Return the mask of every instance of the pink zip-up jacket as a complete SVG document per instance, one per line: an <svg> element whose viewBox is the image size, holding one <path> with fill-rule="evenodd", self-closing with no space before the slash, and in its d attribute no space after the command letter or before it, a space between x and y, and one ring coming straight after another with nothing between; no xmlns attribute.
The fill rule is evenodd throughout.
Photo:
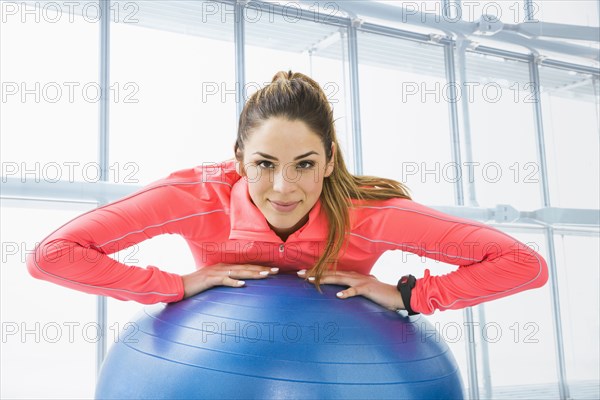
<svg viewBox="0 0 600 400"><path fill-rule="evenodd" d="M113 259L109 255L160 234L179 234L186 240L194 257L196 268L222 263L278 266L282 272L311 268L323 251L327 235L328 220L319 200L309 213L309 221L283 242L269 226L265 218L249 197L247 180L237 174L233 159L222 163L181 170L153 183L126 197L78 216L47 236L27 258L27 267L32 276L85 292L148 304L160 302L176 302L184 297L184 289L181 276L152 266L142 267L126 265ZM396 198L382 201L369 201L350 209L351 228L346 237L347 246L339 258L337 270L350 270L368 275L381 254L388 250L401 250L459 266L453 273L434 277L427 269L424 276L416 281L410 304L415 311L431 315L435 310L458 309L545 285L548 278L546 262L537 252L503 232L484 224L447 215L411 200ZM398 265L398 276L409 273Z"/></svg>

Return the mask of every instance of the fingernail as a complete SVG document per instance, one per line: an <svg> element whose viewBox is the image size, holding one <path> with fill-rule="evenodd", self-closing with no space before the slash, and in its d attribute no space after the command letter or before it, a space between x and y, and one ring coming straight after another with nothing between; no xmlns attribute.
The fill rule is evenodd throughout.
<svg viewBox="0 0 600 400"><path fill-rule="evenodd" d="M308 278L310 282L311 281L315 281L315 277L312 277L312 276Z"/></svg>
<svg viewBox="0 0 600 400"><path fill-rule="evenodd" d="M297 274L302 275L304 275L306 272L306 270L304 269L302 270L297 271Z"/></svg>
<svg viewBox="0 0 600 400"><path fill-rule="evenodd" d="M343 297L344 296L343 292L339 292L335 295L338 297Z"/></svg>
<svg viewBox="0 0 600 400"><path fill-rule="evenodd" d="M259 274L264 276L269 274L269 271L260 271Z"/></svg>
<svg viewBox="0 0 600 400"><path fill-rule="evenodd" d="M274 272L278 272L279 270L279 268L271 268L271 271Z"/></svg>
<svg viewBox="0 0 600 400"><path fill-rule="evenodd" d="M245 281L241 281L241 280L237 282L238 286L241 286L245 284Z"/></svg>

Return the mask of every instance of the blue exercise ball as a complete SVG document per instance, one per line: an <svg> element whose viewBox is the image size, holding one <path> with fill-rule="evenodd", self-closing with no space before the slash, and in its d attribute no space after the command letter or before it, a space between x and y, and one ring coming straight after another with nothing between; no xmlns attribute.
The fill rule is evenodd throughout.
<svg viewBox="0 0 600 400"><path fill-rule="evenodd" d="M322 294L315 287L294 275L278 274L263 280L247 280L244 288L217 287L176 303L146 307L112 346L101 368L95 394L97 399L159 399L224 398L296 399L313 398L344 399L363 398L384 399L434 399L463 398L463 389L458 367L447 345L429 322L422 316L405 317L386 309L367 299L359 296L343 300L337 298L336 293L344 287L333 285L322 285Z"/></svg>

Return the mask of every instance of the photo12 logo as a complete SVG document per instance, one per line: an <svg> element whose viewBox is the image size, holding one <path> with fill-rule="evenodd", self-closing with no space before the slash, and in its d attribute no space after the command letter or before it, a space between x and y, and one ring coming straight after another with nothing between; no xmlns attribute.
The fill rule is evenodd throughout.
<svg viewBox="0 0 600 400"><path fill-rule="evenodd" d="M19 343L47 343L51 344L58 343L74 343L81 341L88 343L97 343L105 336L114 343L120 342L129 343L137 343L138 339L135 336L140 328L134 323L129 322L121 326L118 322L108 326L104 332L101 325L96 322L88 322L64 321L60 322L52 321L44 322L6 321L1 323L1 334L2 344Z"/></svg>
<svg viewBox="0 0 600 400"><path fill-rule="evenodd" d="M106 2L92 1L0 1L1 19L1 23L77 23L82 21L88 23L97 23L104 17L101 3L105 3L108 7L108 14L111 22L118 23L129 23L127 24L139 23L138 15L139 11L139 3L132 1L108 1Z"/></svg>
<svg viewBox="0 0 600 400"><path fill-rule="evenodd" d="M398 337L404 342L408 342L416 340L423 342L436 342L457 343L462 341L475 342L475 338L469 335L467 331L473 328L479 340L489 343L497 343L503 340L515 343L537 344L541 341L537 336L540 330L539 324L535 322L527 322L523 323L516 321L508 326L503 326L496 322L488 322L484 324L477 322L464 322L461 324L457 322L448 322L444 323L436 322L432 325L425 321L404 325L402 329L398 333Z"/></svg>
<svg viewBox="0 0 600 400"><path fill-rule="evenodd" d="M12 82L8 81L1 84L1 97L2 103L47 103L51 104L62 103L76 103L80 102L91 103L97 103L106 96L99 82ZM119 82L113 82L107 92L109 100L113 103L138 103L139 99L136 96L140 90L138 84L134 82L127 82L123 84Z"/></svg>
<svg viewBox="0 0 600 400"><path fill-rule="evenodd" d="M242 85L238 82L228 82L223 81L219 82L202 82L201 90L202 98L202 103L207 103L210 101L217 101L225 104L231 95L233 101L241 101L245 102L257 91L271 84L271 82L247 82ZM339 103L338 95L341 95L340 85L336 82L325 82L320 85L330 104L335 104ZM240 98L237 97L239 93Z"/></svg>
<svg viewBox="0 0 600 400"><path fill-rule="evenodd" d="M292 343L338 343L339 339L335 336L339 333L339 327L335 322L315 323L307 326L294 322L281 323L277 322L259 322L261 323L232 321L222 322L203 321L201 328L201 337L203 344L212 341L217 340L223 343L228 342L232 342L239 343L243 341L253 343L261 341L271 343L277 342Z"/></svg>
<svg viewBox="0 0 600 400"><path fill-rule="evenodd" d="M505 80L500 80L497 82L493 81L485 82L465 82L461 84L457 83L428 82L424 81L420 82L402 82L400 93L402 103L410 103L418 102L423 103L432 102L439 103L443 102L448 103L457 103L465 99L470 104L481 102L495 104L503 100L515 103L533 103L537 100L534 91L536 86L531 82L509 82Z"/></svg>
<svg viewBox="0 0 600 400"><path fill-rule="evenodd" d="M43 182L49 183L66 182L70 183L79 182L97 183L101 181L102 173L102 168L100 164L96 162L65 161L61 163L57 162L21 162L7 161L1 163L1 167L2 183L6 183L11 179L18 179L21 183L32 182L38 183ZM139 171L139 167L137 163L131 162L122 163L116 162L108 166L105 175L109 178L103 182L116 183L131 184L140 183L136 176Z"/></svg>
<svg viewBox="0 0 600 400"><path fill-rule="evenodd" d="M235 5L229 3L214 1L201 1L201 9L202 23L213 21L224 23L228 23L239 22L237 18L241 18L246 24L265 23L273 24L276 23L297 23L302 20L319 23L333 22L337 16L344 15L340 6L343 2L330 1L309 3L305 2L284 1L275 3L261 1L261 2L249 0L237 0L236 5L243 5L239 14L236 14Z"/></svg>

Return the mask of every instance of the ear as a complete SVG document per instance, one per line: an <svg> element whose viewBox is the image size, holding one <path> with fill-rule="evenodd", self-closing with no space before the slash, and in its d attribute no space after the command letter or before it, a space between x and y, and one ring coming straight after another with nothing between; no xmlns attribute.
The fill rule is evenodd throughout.
<svg viewBox="0 0 600 400"><path fill-rule="evenodd" d="M332 154L331 160L327 164L325 172L324 177L328 177L333 173L335 162L335 155L336 149L335 144L333 141L331 145L332 150L331 154Z"/></svg>
<svg viewBox="0 0 600 400"><path fill-rule="evenodd" d="M243 156L240 151L236 144L235 146L234 144L234 154L235 168L238 175L243 176L244 170L243 172L243 167L241 159L243 160Z"/></svg>

